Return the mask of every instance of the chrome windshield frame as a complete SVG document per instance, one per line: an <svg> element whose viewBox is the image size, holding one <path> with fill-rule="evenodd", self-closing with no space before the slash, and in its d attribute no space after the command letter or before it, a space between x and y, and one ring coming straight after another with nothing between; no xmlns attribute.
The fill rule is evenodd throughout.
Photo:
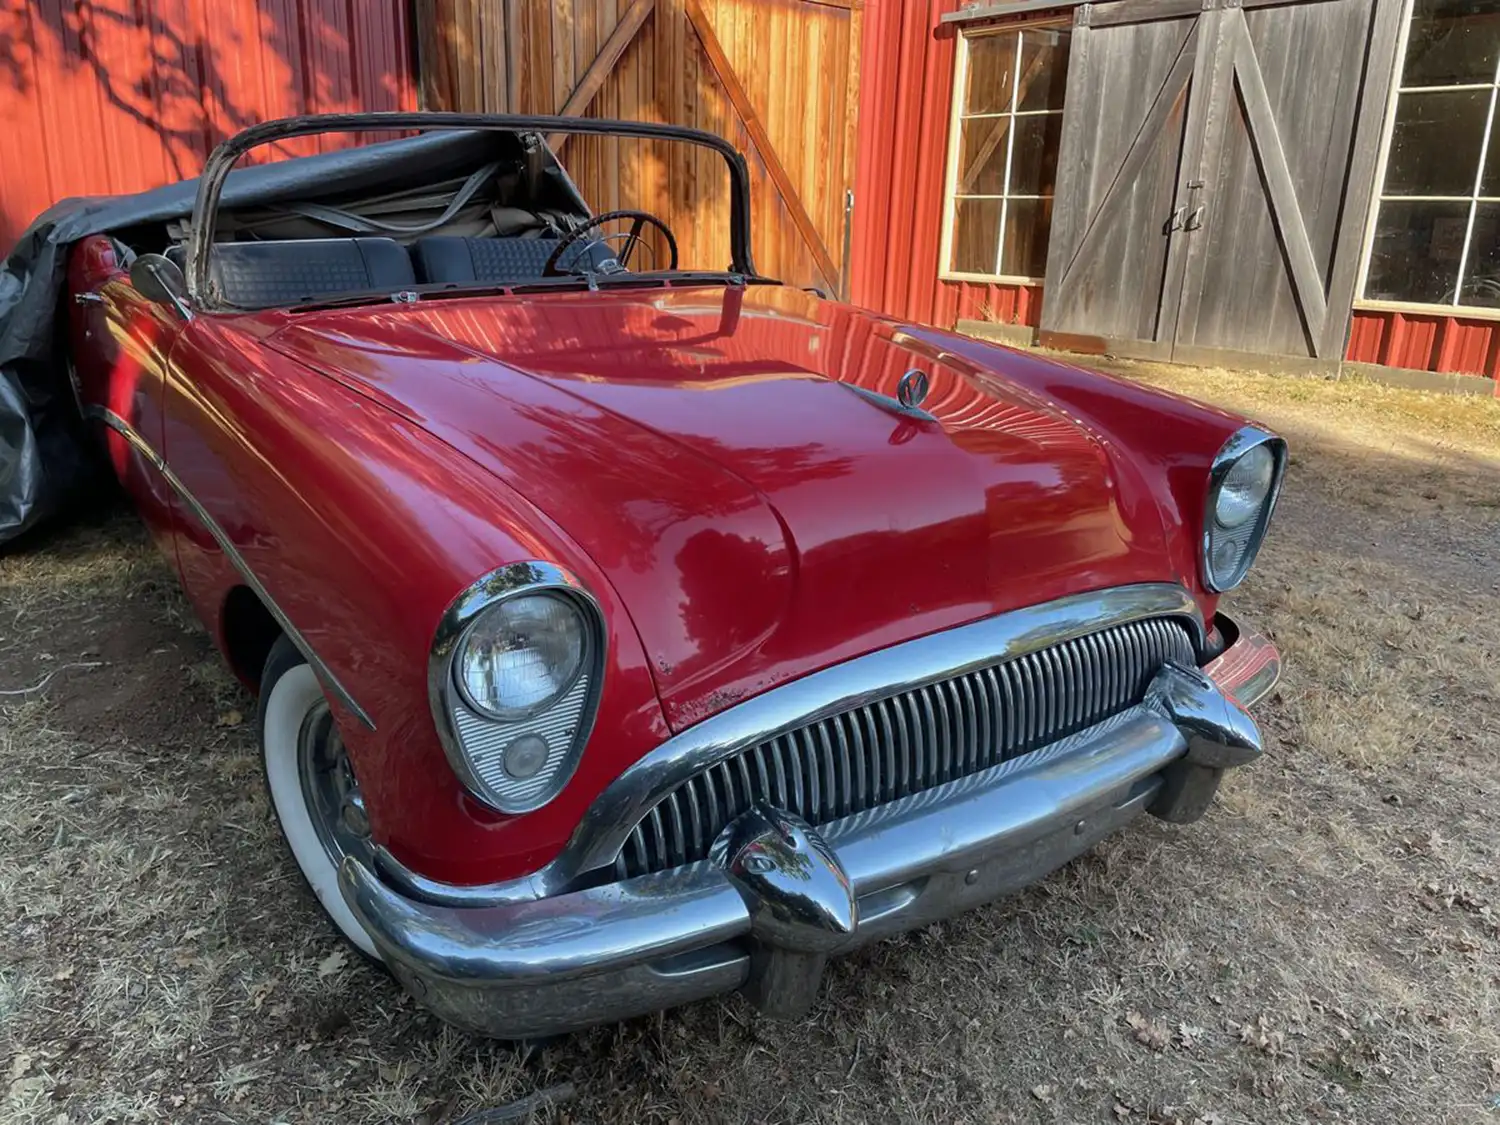
<svg viewBox="0 0 1500 1125"><path fill-rule="evenodd" d="M218 298L211 290L209 252L215 238L221 195L230 172L245 153L259 146L296 137L328 133L483 130L547 136L557 134L583 134L680 141L714 150L726 161L730 182L730 236L731 272L760 281L754 265L751 244L750 178L746 159L728 140L707 131L658 123L544 115L418 112L372 112L297 116L265 122L243 130L213 148L198 183L187 244L185 278L188 304L204 311L233 311L237 307Z"/></svg>

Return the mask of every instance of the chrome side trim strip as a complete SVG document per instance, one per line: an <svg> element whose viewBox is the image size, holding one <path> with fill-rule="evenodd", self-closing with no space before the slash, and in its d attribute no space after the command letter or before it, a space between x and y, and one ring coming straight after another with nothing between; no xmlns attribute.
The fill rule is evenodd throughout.
<svg viewBox="0 0 1500 1125"><path fill-rule="evenodd" d="M227 558L340 703L371 731L376 729L374 721L352 696L270 595L223 529L172 470L165 460L126 420L107 408L92 403L85 410L86 417L103 423L123 437L136 451L156 468L212 536Z"/></svg>
<svg viewBox="0 0 1500 1125"><path fill-rule="evenodd" d="M1171 583L1146 583L1080 594L1017 610L882 649L782 685L718 713L671 738L624 771L593 803L560 856L533 874L503 883L463 887L439 884L405 868L390 853L376 850L376 866L396 888L422 901L453 906L518 902L569 892L590 872L610 867L642 816L681 781L749 748L825 718L1116 625L1151 617L1176 616L1190 622L1197 654L1204 650L1205 632L1200 609L1187 589Z"/></svg>

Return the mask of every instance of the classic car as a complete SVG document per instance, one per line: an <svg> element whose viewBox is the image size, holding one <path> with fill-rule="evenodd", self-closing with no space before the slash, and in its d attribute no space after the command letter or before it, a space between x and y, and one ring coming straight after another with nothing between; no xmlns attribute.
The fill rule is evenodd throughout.
<svg viewBox="0 0 1500 1125"><path fill-rule="evenodd" d="M258 697L258 738L273 808L299 869L339 933L445 1020L502 1039L544 1036L740 990L765 1012L795 1018L813 1002L828 956L944 918L1032 883L1144 814L1184 824L1208 810L1225 771L1257 759L1263 741L1247 710L1277 680L1277 650L1219 612L1220 596L1243 580L1265 536L1288 458L1283 440L1244 419L1134 382L855 308L757 274L751 255L750 178L745 160L720 137L664 125L538 117L366 113L252 126L214 150L187 215L151 204L68 244L65 353L79 407L230 667ZM666 220L643 210L592 212L544 139L557 132L692 145L722 163L729 184L727 268L684 268ZM230 171L248 150L320 133L396 133L376 146Z"/></svg>

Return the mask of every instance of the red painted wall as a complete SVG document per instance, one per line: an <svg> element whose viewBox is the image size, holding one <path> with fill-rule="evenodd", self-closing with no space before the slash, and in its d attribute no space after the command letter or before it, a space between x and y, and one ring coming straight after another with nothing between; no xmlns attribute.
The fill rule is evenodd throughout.
<svg viewBox="0 0 1500 1125"><path fill-rule="evenodd" d="M1439 372L1475 374L1500 379L1500 321L1370 310L1355 310L1346 358L1352 361Z"/></svg>
<svg viewBox="0 0 1500 1125"><path fill-rule="evenodd" d="M939 16L960 6L957 0L867 0L863 29L850 295L853 302L899 317L951 328L957 319L982 319L1033 326L1039 322L1041 288L939 281L939 248L956 41L949 29L940 29Z"/></svg>
<svg viewBox="0 0 1500 1125"><path fill-rule="evenodd" d="M417 108L410 36L405 0L157 0L149 5L132 0L15 0L0 7L0 220L0 254L4 254L39 211L67 196L134 192L196 175L212 145L249 124L276 117L314 112ZM316 139L288 144L283 152L314 151ZM332 137L322 147L350 142Z"/></svg>

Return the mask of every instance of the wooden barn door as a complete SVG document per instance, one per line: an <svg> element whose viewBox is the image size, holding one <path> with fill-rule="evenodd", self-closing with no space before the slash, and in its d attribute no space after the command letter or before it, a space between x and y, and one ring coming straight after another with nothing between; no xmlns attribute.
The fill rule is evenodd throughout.
<svg viewBox="0 0 1500 1125"><path fill-rule="evenodd" d="M1211 349L1337 361L1343 354L1390 77L1400 6L1395 0L1306 0L1300 3L1251 1L1212 12L1217 61L1201 165L1194 178L1204 185L1190 207L1202 210L1199 229L1185 240L1184 277L1175 327L1174 359L1212 362Z"/></svg>
<svg viewBox="0 0 1500 1125"><path fill-rule="evenodd" d="M1075 14L1041 322L1045 342L1100 351L1105 340L1131 340L1160 347L1137 349L1169 356L1173 327L1162 298L1177 272L1182 221L1174 222L1183 165L1194 162L1187 151L1190 132L1191 91L1204 68L1201 0L1118 0L1114 3L1080 6Z"/></svg>
<svg viewBox="0 0 1500 1125"><path fill-rule="evenodd" d="M684 124L724 135L746 154L752 175L753 252L759 272L794 283L842 291L846 273L846 200L852 187L862 0L418 0L424 98L430 108L552 113ZM595 212L626 206L648 209L668 222L677 236L684 266L724 268L729 254L727 180L720 158L678 143L557 136L551 141Z"/></svg>
<svg viewBox="0 0 1500 1125"><path fill-rule="evenodd" d="M1057 195L1041 324L1044 343L1205 363L1238 352L1335 360L1342 353L1392 63L1401 0L1205 0L1120 0L1079 9L1070 69Z"/></svg>

